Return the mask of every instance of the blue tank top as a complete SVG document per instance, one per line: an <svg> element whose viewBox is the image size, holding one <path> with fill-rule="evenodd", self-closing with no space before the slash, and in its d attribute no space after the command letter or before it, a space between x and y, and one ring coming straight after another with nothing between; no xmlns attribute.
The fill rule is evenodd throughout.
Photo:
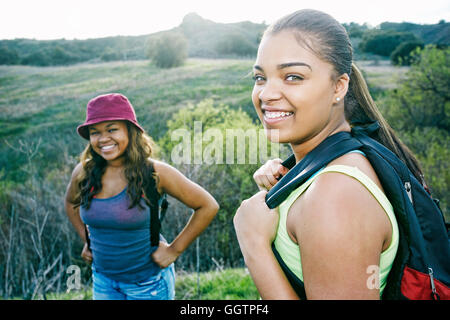
<svg viewBox="0 0 450 320"><path fill-rule="evenodd" d="M80 207L81 220L88 226L91 249L93 257L93 266L97 272L101 273L113 280L128 283L136 282L157 274L161 269L150 257L157 246L150 246L150 209L142 198L141 203L143 209L138 206L128 209L130 201L125 189L113 197L102 199L93 197L89 210ZM165 241L161 235L161 240Z"/></svg>

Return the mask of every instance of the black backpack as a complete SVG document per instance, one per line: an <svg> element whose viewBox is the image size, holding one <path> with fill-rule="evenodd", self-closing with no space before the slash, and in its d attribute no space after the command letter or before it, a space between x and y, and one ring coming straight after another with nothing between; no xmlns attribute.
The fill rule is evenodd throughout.
<svg viewBox="0 0 450 320"><path fill-rule="evenodd" d="M360 127L354 127L351 132L339 132L327 138L308 154L297 165L292 154L283 164L290 171L266 194L266 203L269 208L276 208L288 197L290 193L301 185L316 172L333 160L353 150L359 150L365 153L380 181L387 197L393 206L399 229L399 247L381 299L407 299L412 300L435 299L450 299L450 246L449 225L445 223L444 217L438 205L438 200L432 198L426 189L417 180L402 161L392 152L369 136L379 128L376 122L366 128ZM271 246L274 254L292 286L301 299L306 299L303 283L286 265L277 251L274 245Z"/></svg>

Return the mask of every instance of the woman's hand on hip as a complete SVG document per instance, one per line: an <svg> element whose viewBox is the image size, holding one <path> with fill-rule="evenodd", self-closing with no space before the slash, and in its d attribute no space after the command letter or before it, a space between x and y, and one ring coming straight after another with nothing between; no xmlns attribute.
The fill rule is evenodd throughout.
<svg viewBox="0 0 450 320"><path fill-rule="evenodd" d="M166 268L167 267L171 264L178 258L179 254L168 244L166 242L160 241L157 249L151 255L154 262L162 268Z"/></svg>
<svg viewBox="0 0 450 320"><path fill-rule="evenodd" d="M88 245L89 244L85 243L82 251L81 256L85 262L86 262L90 264L92 263L93 259L92 253L90 249L89 250Z"/></svg>

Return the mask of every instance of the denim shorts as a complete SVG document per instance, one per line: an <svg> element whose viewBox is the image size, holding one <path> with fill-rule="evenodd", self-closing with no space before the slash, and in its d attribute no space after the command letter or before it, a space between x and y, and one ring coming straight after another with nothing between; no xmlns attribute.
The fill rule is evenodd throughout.
<svg viewBox="0 0 450 320"><path fill-rule="evenodd" d="M135 283L126 283L113 280L102 274L97 272L92 267L93 287L93 299L96 300L174 300L175 296L175 277L174 264L171 265L163 269L156 275Z"/></svg>

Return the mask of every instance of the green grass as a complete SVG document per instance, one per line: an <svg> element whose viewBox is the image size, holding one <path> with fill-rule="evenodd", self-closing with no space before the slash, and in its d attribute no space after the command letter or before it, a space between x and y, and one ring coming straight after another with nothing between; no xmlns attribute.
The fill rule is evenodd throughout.
<svg viewBox="0 0 450 320"><path fill-rule="evenodd" d="M177 273L176 280L176 300L255 300L259 299L259 295L254 284L250 276L246 270L241 267L236 269L225 269L221 271L214 271L199 273ZM52 293L47 295L47 299L52 300L92 300L92 291L90 287L77 291L72 291L68 293Z"/></svg>
<svg viewBox="0 0 450 320"><path fill-rule="evenodd" d="M34 159L44 171L47 166L64 166L64 153L74 158L83 150L85 141L77 136L75 129L85 118L85 110L87 102L96 95L112 92L124 93L131 101L135 108L139 122L156 141L167 132L167 121L174 113L190 104L195 104L207 98L229 105L234 108L242 108L256 116L252 111L251 98L252 79L248 75L253 64L252 60L219 60L191 59L183 66L171 69L159 69L147 61L114 62L91 64L87 63L69 66L54 67L0 66L0 167L7 169L5 179L17 182L23 182L21 168L24 164L23 157L12 150L11 146L19 145L19 140L31 143L42 138L40 155ZM10 144L3 143L6 139Z"/></svg>

